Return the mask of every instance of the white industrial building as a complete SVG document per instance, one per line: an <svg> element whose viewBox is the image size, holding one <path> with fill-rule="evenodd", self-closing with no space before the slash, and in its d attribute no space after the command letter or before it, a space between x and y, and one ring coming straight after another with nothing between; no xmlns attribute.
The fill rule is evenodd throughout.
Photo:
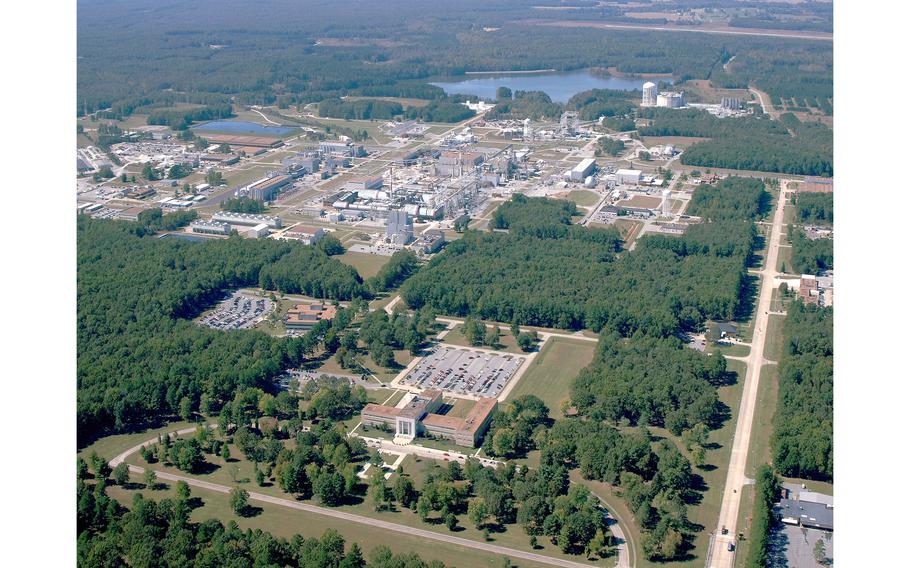
<svg viewBox="0 0 910 568"><path fill-rule="evenodd" d="M246 231L246 236L250 238L261 238L269 235L269 225L266 223L261 223Z"/></svg>
<svg viewBox="0 0 910 568"><path fill-rule="evenodd" d="M641 106L652 107L657 105L657 85L652 82L646 82L642 88L642 101Z"/></svg>
<svg viewBox="0 0 910 568"><path fill-rule="evenodd" d="M231 231L231 226L227 223L212 221L198 220L192 222L190 226L191 231L195 233L221 235L229 235Z"/></svg>
<svg viewBox="0 0 910 568"><path fill-rule="evenodd" d="M615 173L615 180L617 184L636 185L642 180L642 174L641 170L619 169Z"/></svg>
<svg viewBox="0 0 910 568"><path fill-rule="evenodd" d="M413 222L407 212L398 210L389 211L386 232L386 240L391 243L401 245L406 245L413 240Z"/></svg>
<svg viewBox="0 0 910 568"><path fill-rule="evenodd" d="M685 98L683 92L676 92L666 91L658 94L656 101L656 106L666 108L681 108L685 106Z"/></svg>
<svg viewBox="0 0 910 568"><path fill-rule="evenodd" d="M213 215L212 220L215 221L236 225L256 226L261 224L265 224L270 228L281 228L281 222L280 218L261 215L227 212L220 212Z"/></svg>
<svg viewBox="0 0 910 568"><path fill-rule="evenodd" d="M567 176L571 181L582 182L593 173L596 163L595 159L591 158L586 158L569 171Z"/></svg>

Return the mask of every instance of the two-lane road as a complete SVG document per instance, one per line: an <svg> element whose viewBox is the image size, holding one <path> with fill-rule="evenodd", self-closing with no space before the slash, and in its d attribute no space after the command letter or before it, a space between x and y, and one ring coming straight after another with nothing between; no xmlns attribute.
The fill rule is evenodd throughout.
<svg viewBox="0 0 910 568"><path fill-rule="evenodd" d="M736 545L737 523L739 513L742 489L746 481L745 472L750 444L757 393L762 366L765 362L763 355L767 336L772 294L778 261L784 214L787 197L785 190L781 188L772 226L768 254L764 267L760 272L762 279L758 302L756 306L755 325L750 353L747 362L747 370L731 454L718 523L712 545L707 557L707 568L734 568L735 552L728 549L730 544ZM729 529L727 535L721 534L723 528ZM782 180L781 187L785 187L786 180Z"/></svg>

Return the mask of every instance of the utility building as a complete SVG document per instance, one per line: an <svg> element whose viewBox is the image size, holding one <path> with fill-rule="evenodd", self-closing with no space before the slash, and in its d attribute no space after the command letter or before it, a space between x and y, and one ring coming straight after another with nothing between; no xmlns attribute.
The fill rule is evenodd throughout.
<svg viewBox="0 0 910 568"><path fill-rule="evenodd" d="M617 184L638 185L642 178L642 173L640 170L622 169L618 169L615 173L615 180Z"/></svg>
<svg viewBox="0 0 910 568"><path fill-rule="evenodd" d="M571 181L582 182L593 173L596 165L595 159L591 158L587 158L583 160L570 171L568 176Z"/></svg>
<svg viewBox="0 0 910 568"><path fill-rule="evenodd" d="M413 240L413 222L409 215L404 211L398 210L389 211L386 232L386 240L392 244L406 245Z"/></svg>

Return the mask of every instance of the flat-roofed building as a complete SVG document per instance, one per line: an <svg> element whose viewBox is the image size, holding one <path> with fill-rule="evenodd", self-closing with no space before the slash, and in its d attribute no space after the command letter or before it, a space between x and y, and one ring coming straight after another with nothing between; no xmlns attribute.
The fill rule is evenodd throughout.
<svg viewBox="0 0 910 568"><path fill-rule="evenodd" d="M431 434L454 441L458 445L468 447L476 447L489 426L497 406L497 398L481 397L474 405L464 418L458 418L434 414L428 414L423 420L424 429Z"/></svg>
<svg viewBox="0 0 910 568"><path fill-rule="evenodd" d="M372 190L378 190L382 188L383 182L382 176L368 176L362 177L354 178L346 182L345 189L346 191L357 192Z"/></svg>
<svg viewBox="0 0 910 568"><path fill-rule="evenodd" d="M140 213L147 209L144 207L132 207L127 209L123 210L119 213L118 218L130 221L137 221Z"/></svg>
<svg viewBox="0 0 910 568"><path fill-rule="evenodd" d="M642 180L642 173L640 170L624 169L618 169L615 173L615 181L619 184L636 185Z"/></svg>
<svg viewBox="0 0 910 568"><path fill-rule="evenodd" d="M192 232L203 234L226 235L230 235L231 231L231 226L227 223L212 221L198 220L191 223L190 228Z"/></svg>
<svg viewBox="0 0 910 568"><path fill-rule="evenodd" d="M335 305L320 303L312 303L310 304L298 304L289 309L285 321L285 328L292 330L307 330L311 329L320 321L329 321L333 320L337 312Z"/></svg>
<svg viewBox="0 0 910 568"><path fill-rule="evenodd" d="M280 238L287 240L295 240L307 245L311 245L317 243L325 234L325 230L318 227L310 227L302 225L297 225L290 228L281 234Z"/></svg>
<svg viewBox="0 0 910 568"><path fill-rule="evenodd" d="M265 178L264 178L250 185L248 188L250 198L259 201L271 201L277 194L280 189L291 182L292 178L287 175L279 175Z"/></svg>
<svg viewBox="0 0 910 568"><path fill-rule="evenodd" d="M571 181L582 182L584 179L592 174L596 165L596 161L592 158L587 158L578 163L573 169L569 171L569 177Z"/></svg>
<svg viewBox="0 0 910 568"><path fill-rule="evenodd" d="M834 183L833 178L811 177L807 177L804 182L798 189L799 192L812 192L833 193Z"/></svg>
<svg viewBox="0 0 910 568"><path fill-rule="evenodd" d="M246 231L246 236L250 238L261 238L269 235L269 228L268 224L264 223L259 224Z"/></svg>
<svg viewBox="0 0 910 568"><path fill-rule="evenodd" d="M252 214L228 212L219 212L212 216L212 221L217 221L235 225L255 226L263 223L267 224L270 228L277 229L282 227L280 218L268 216Z"/></svg>
<svg viewBox="0 0 910 568"><path fill-rule="evenodd" d="M424 431L421 422L428 414L438 409L442 404L442 392L436 389L427 389L419 394L415 395L402 406L393 408L372 403L366 405L363 409L361 415L362 422L367 425L386 425L394 427L396 437L412 439Z"/></svg>

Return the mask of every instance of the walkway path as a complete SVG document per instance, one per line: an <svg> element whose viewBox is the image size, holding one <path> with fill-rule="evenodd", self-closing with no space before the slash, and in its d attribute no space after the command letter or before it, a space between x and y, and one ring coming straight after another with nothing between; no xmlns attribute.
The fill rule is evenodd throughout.
<svg viewBox="0 0 910 568"><path fill-rule="evenodd" d="M755 329L750 353L747 360L747 369L729 464L717 527L708 552L706 566L710 568L733 568L735 560L735 551L728 550L728 544L736 544L737 525L741 500L741 489L746 483L745 470L747 462L761 370L765 360L763 356L768 330L769 314L775 276L782 231L784 208L787 201L783 189L779 197L771 232L767 261L761 273L763 277L758 301L755 310ZM729 529L727 535L721 534L723 528Z"/></svg>

